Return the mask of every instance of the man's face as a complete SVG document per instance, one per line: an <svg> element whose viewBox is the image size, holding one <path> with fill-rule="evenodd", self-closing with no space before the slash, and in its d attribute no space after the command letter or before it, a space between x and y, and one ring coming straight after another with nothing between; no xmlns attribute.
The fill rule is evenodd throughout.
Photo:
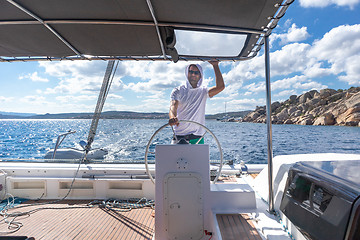
<svg viewBox="0 0 360 240"><path fill-rule="evenodd" d="M196 66L191 65L189 68L188 74L188 78L189 82L193 88L196 88L197 86L197 84L201 77L201 74L199 70Z"/></svg>

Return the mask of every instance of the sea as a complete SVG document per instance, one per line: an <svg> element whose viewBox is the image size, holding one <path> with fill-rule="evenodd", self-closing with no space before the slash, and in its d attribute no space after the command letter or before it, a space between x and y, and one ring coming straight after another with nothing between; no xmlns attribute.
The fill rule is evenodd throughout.
<svg viewBox="0 0 360 240"><path fill-rule="evenodd" d="M56 120L0 120L0 161L23 159L35 161L41 161L48 150L54 148L58 135L71 131L77 132L67 136L61 144L61 148L70 147L81 148L79 144L81 140L87 141L91 120L76 120L72 119ZM277 125L272 125L273 156L281 155L313 153L343 153L360 154L360 127L327 126ZM108 149L108 153L103 162L129 162L133 161L140 162L144 160L146 147L150 139L157 130L167 123L166 119L105 119L99 121L97 132L92 147ZM222 148L224 161L230 161L257 164L267 164L267 140L266 125L255 123L221 122L214 120L207 120L206 125L216 136ZM150 145L150 152L158 144L169 144L173 136L171 127L166 127L156 135ZM216 142L210 134L205 134L205 141L210 147L210 160L220 160L219 150ZM154 159L153 154L148 155L149 160Z"/></svg>

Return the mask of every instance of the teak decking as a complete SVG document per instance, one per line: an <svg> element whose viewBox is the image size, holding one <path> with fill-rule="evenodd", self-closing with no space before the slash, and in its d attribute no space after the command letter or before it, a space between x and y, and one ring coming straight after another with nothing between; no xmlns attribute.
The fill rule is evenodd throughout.
<svg viewBox="0 0 360 240"><path fill-rule="evenodd" d="M128 212L122 212L112 211L105 208L94 207L92 208L55 209L46 209L35 212L28 216L19 217L14 220L20 222L24 225L15 233L7 234L3 232L9 232L4 221L0 221L0 236L24 236L33 237L37 240L62 239L60 240L75 239L95 239L99 240L104 239L108 240L113 239L152 239L154 231L154 217L151 216L154 210L150 208L134 209ZM38 208L58 208L78 206L80 205L85 206L90 201L83 201L68 200L57 203L35 206L31 206L17 209L16 211L24 212ZM11 209L9 212L12 213Z"/></svg>
<svg viewBox="0 0 360 240"><path fill-rule="evenodd" d="M216 218L218 222L221 233L222 239L227 240L237 240L241 239L256 240L260 240L262 239L254 226L250 217L246 214L217 214Z"/></svg>

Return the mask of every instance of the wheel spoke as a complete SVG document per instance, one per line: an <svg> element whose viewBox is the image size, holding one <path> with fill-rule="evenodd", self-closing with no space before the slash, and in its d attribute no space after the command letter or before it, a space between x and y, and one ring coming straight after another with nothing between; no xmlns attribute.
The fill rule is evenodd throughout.
<svg viewBox="0 0 360 240"><path fill-rule="evenodd" d="M196 143L196 144L200 144L199 143L204 137L207 132L206 132L202 135L201 139L200 137L199 139Z"/></svg>

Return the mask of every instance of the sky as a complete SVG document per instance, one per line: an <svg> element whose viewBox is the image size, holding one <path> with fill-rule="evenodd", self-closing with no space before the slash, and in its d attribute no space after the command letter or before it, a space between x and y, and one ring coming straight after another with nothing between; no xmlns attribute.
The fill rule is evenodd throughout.
<svg viewBox="0 0 360 240"><path fill-rule="evenodd" d="M318 90L326 88L343 89L360 86L360 0L295 0L270 36L270 54L272 101L284 101L292 95L298 95L314 89ZM44 114L49 113L92 112L94 111L107 63L103 61L64 61L54 62L0 63L0 112L14 112ZM107 99L103 111L169 112L170 94L173 88L184 83L186 79L184 72L187 62L143 62L120 62ZM258 55L249 61L235 62L221 62L220 66L226 85L225 90L207 101L206 114L248 110L254 110L256 106L265 105L265 82L264 53L262 48ZM204 84L210 87L215 85L215 79L211 65L205 61L201 63L204 70ZM223 40L215 37L208 37L211 46L224 46L225 50L235 49L237 41L229 38L229 44L224 44ZM187 41L194 43L194 39L184 38L184 47Z"/></svg>

